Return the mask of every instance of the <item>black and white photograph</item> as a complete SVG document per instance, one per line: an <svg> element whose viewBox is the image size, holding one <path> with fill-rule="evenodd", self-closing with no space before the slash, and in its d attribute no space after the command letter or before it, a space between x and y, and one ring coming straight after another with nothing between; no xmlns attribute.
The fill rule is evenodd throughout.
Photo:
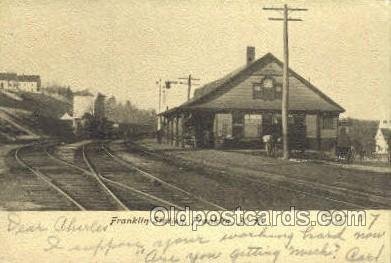
<svg viewBox="0 0 391 263"><path fill-rule="evenodd" d="M29 212L59 212L77 215L82 211L98 216L97 211L109 212L104 220L108 226L132 223L160 226L170 223L180 226L180 218L172 219L172 215L181 211L194 217L192 226L219 224L225 227L226 219L236 226L244 219L244 225L265 223L258 211L328 212L330 224L335 225L333 210L343 212L348 222L351 211L366 218L365 230L370 231L381 212L385 221L391 205L391 34L390 1L263 1L259 0L237 1L209 0L204 1L74 0L70 1L48 0L14 1L0 0L0 210L5 220L4 231L20 233L34 230L13 217ZM184 257L145 253L144 247L136 252L141 260L92 258L90 262L212 262L331 262L389 262L389 224L387 232L355 234L354 240L375 245L371 254L363 248L346 248L341 243L344 230L335 234L313 234L310 227L302 232L304 242L329 240L320 250L300 251L291 243L283 246L290 257L283 259L282 254L251 247L222 254L196 255L191 253ZM60 248L59 240L48 239L48 253ZM145 217L122 217L117 212L141 212Z"/></svg>

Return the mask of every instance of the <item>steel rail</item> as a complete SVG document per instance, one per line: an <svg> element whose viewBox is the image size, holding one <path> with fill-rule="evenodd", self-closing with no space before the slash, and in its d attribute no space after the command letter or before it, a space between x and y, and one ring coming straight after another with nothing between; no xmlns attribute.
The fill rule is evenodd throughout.
<svg viewBox="0 0 391 263"><path fill-rule="evenodd" d="M68 193L65 192L59 187L54 183L53 183L51 179L38 170L35 169L31 166L26 163L20 156L19 151L23 148L29 147L33 145L26 145L16 149L15 154L15 158L19 164L23 167L27 169L39 178L62 195L68 200L78 207L81 211L86 211L87 209L77 201L71 197Z"/></svg>
<svg viewBox="0 0 391 263"><path fill-rule="evenodd" d="M279 185L276 183L261 181L260 178L255 178L251 176L241 176L230 174L227 175L229 176L246 180L255 183L265 184L269 185L289 191L304 194L318 198L323 198L337 203L341 203L350 205L357 208L365 208L365 207L349 201L345 201L326 196L316 194L302 190L294 189L287 187ZM143 149L138 149L141 151L147 154L161 158L161 156L157 154ZM257 170L265 174L274 175L284 176L285 178L285 175L276 173L272 173L261 170ZM328 189L323 189L324 190L328 191L326 190ZM316 188L315 186L315 190L317 190ZM134 144L133 142L130 143ZM274 179L269 179L272 180Z"/></svg>
<svg viewBox="0 0 391 263"><path fill-rule="evenodd" d="M124 160L115 154L111 153L107 147L103 145L102 144L102 149L104 150L107 155L119 163L120 163L126 166L131 169L133 169L137 171L142 175L146 177L154 180L160 183L178 191L194 198L209 205L217 208L221 210L225 210L227 209L223 207L206 200L203 198L195 195L185 190L180 188L177 186L167 182L153 175L152 174L142 170L134 165Z"/></svg>
<svg viewBox="0 0 391 263"><path fill-rule="evenodd" d="M155 196L136 189L132 187L113 180L107 178L103 176L92 166L91 162L87 157L87 156L84 145L83 146L82 150L84 162L86 163L89 169L91 174L92 174L101 180L114 184L120 187L131 191L144 196L145 199L145 197L150 200L157 201L164 204L177 207L178 208L182 210L184 209L184 208L171 202L165 200ZM109 191L111 192L103 182L102 182Z"/></svg>
<svg viewBox="0 0 391 263"><path fill-rule="evenodd" d="M322 190L327 191L331 193L335 193L335 191L339 191L345 193L343 194L349 193L347 194L359 196L363 198L367 198L370 201L380 204L380 203L384 203L386 204L391 203L391 199L389 198L372 193L364 193L360 191L338 186L331 186L321 183L314 182L305 180L305 177L300 176L296 177L294 181L292 179L288 178L286 174L277 173L264 170L260 169L256 171L260 171L263 173L267 175L274 176L280 176L285 178L298 185L309 185L315 188ZM233 152L231 151L225 151L228 152ZM249 154L247 153L242 153L245 154Z"/></svg>
<svg viewBox="0 0 391 263"><path fill-rule="evenodd" d="M174 206L183 209L183 208L179 206L167 201L154 196L141 191L127 185L114 181L103 176L98 173L96 174L94 169L91 171L90 167L88 170L65 160L57 157L47 151L48 156L54 160L65 164L71 166L76 169L87 174L95 176L96 175L100 177L103 180L109 183L114 184L118 187L123 188L144 196L144 198L154 200L152 201L157 201L164 204Z"/></svg>

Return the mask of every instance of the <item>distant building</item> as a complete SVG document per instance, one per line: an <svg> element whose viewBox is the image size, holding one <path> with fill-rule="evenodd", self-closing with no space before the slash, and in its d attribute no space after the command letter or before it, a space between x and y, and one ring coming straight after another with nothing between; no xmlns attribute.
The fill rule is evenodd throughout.
<svg viewBox="0 0 391 263"><path fill-rule="evenodd" d="M13 91L20 91L36 93L40 92L41 85L41 81L40 76L36 75L18 75L15 73L0 73L0 90Z"/></svg>
<svg viewBox="0 0 391 263"><path fill-rule="evenodd" d="M17 74L15 73L0 73L0 90L8 90L6 91L13 90L17 90L18 86L18 81Z"/></svg>
<svg viewBox="0 0 391 263"><path fill-rule="evenodd" d="M83 118L86 114L93 116L98 119L104 119L104 105L105 97L103 94L99 93L94 94L87 90L81 90L83 91L73 92L73 107L72 114L66 112L61 118L61 120L66 121L72 120L72 125L76 131L82 126Z"/></svg>
<svg viewBox="0 0 391 263"><path fill-rule="evenodd" d="M385 154L390 153L391 149L391 120L381 120L379 123L379 127L376 134L375 138L376 142L376 150L375 150L377 154Z"/></svg>
<svg viewBox="0 0 391 263"><path fill-rule="evenodd" d="M73 119L73 117L66 112L67 113L63 114L63 116L59 119L61 120L68 121L72 121Z"/></svg>
<svg viewBox="0 0 391 263"><path fill-rule="evenodd" d="M73 112L72 117L75 119L80 119L87 113L93 115L94 113L94 105L95 95L90 92L86 90L82 90L84 91L75 92L73 98Z"/></svg>
<svg viewBox="0 0 391 263"><path fill-rule="evenodd" d="M255 49L251 47L247 49L246 65L220 79L207 84L195 91L193 98L179 106L160 113L163 137L167 143L179 145L187 144L188 138L191 138L191 143L197 147L213 147L233 144L243 147L252 147L261 144L261 138L265 135L275 134L280 137L282 132L281 115L281 108L283 73L283 63L273 55L269 53L255 61ZM337 140L339 115L344 109L304 78L289 69L289 139L290 149L310 149L334 152Z"/></svg>
<svg viewBox="0 0 391 263"><path fill-rule="evenodd" d="M36 75L18 75L17 80L18 78L18 86L19 90L26 92L29 92L36 93L40 92L41 85L41 81L40 76Z"/></svg>

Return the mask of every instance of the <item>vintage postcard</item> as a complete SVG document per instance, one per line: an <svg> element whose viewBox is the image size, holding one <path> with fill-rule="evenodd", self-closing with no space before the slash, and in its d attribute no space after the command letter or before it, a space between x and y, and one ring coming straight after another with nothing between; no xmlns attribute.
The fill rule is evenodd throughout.
<svg viewBox="0 0 391 263"><path fill-rule="evenodd" d="M391 4L389 0L300 1L226 0L185 1L171 0L0 0L0 262L192 262L390 262L391 236Z"/></svg>

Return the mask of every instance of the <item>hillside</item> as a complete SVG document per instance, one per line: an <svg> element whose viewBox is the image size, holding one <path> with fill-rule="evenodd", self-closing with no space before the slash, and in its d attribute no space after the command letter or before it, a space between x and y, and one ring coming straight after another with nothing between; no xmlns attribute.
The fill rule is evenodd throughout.
<svg viewBox="0 0 391 263"><path fill-rule="evenodd" d="M13 141L29 139L35 139L46 136L61 136L70 131L65 128L59 119L63 114L71 109L72 105L63 101L55 99L49 96L41 94L25 93L13 93L0 91L0 141Z"/></svg>

